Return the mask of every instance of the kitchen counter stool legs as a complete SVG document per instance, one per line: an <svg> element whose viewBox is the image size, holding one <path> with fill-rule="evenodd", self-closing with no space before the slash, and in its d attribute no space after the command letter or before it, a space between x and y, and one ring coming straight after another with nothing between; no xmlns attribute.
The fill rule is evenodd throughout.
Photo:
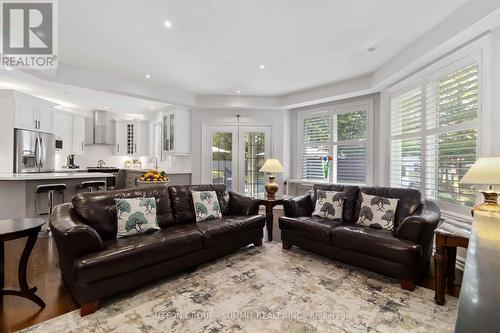
<svg viewBox="0 0 500 333"><path fill-rule="evenodd" d="M35 193L35 212L39 215L45 215L45 214L37 212L37 195L44 193L47 193L48 201L48 212L47 231L50 236L50 224L51 216L54 204L54 195L56 192L62 194L64 203L64 192L67 188L66 184L60 184L46 184L37 186Z"/></svg>

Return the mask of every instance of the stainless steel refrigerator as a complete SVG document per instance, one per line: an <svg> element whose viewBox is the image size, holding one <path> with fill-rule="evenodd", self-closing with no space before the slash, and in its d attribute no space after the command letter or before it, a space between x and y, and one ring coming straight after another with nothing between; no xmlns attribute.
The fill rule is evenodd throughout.
<svg viewBox="0 0 500 333"><path fill-rule="evenodd" d="M15 129L14 134L14 157L15 163L14 168L14 172L19 173L28 173L53 172L55 168L55 136L51 134L33 131L19 129Z"/></svg>

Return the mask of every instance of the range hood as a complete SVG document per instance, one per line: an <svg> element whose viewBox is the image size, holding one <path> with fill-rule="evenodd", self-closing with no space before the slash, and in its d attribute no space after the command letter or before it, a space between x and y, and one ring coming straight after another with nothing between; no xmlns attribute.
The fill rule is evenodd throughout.
<svg viewBox="0 0 500 333"><path fill-rule="evenodd" d="M92 120L92 126L88 126L93 129L91 133L87 132L91 138L88 138L87 145L114 145L114 128L110 119L108 119L108 112L101 110L94 110Z"/></svg>

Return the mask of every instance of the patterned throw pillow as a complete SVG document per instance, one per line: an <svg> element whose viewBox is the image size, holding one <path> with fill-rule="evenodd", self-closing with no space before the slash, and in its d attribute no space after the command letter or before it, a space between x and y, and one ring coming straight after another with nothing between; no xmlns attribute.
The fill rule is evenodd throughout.
<svg viewBox="0 0 500 333"><path fill-rule="evenodd" d="M154 197L150 198L130 198L126 199L116 198L115 201L117 212L117 238L121 238L144 233L148 231L160 229L157 222L156 211L156 201Z"/></svg>
<svg viewBox="0 0 500 333"><path fill-rule="evenodd" d="M394 225L395 213L399 199L388 198L370 195L362 193L362 200L363 200L360 212L360 216L358 221L358 225L368 226L375 229L394 230Z"/></svg>
<svg viewBox="0 0 500 333"><path fill-rule="evenodd" d="M331 219L341 219L342 215L344 199L344 192L327 191L323 190L317 190L316 194L317 198L315 205L315 209L312 215L317 216L324 218Z"/></svg>
<svg viewBox="0 0 500 333"><path fill-rule="evenodd" d="M222 218L221 211L216 192L214 191L191 191L192 195L195 213L196 218L196 222L214 219L218 219Z"/></svg>

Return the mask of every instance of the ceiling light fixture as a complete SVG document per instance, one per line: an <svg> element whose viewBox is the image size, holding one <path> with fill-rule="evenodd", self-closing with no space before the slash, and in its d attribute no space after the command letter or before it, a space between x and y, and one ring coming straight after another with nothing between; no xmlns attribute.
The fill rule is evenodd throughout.
<svg viewBox="0 0 500 333"><path fill-rule="evenodd" d="M106 106L103 107L105 108L103 109L108 110L108 107Z"/></svg>
<svg viewBox="0 0 500 333"><path fill-rule="evenodd" d="M148 80L149 79L151 78L150 74L146 74L145 76Z"/></svg>
<svg viewBox="0 0 500 333"><path fill-rule="evenodd" d="M154 107L152 106L150 106L150 110L154 110Z"/></svg>
<svg viewBox="0 0 500 333"><path fill-rule="evenodd" d="M240 90L236 90L236 93L239 94L242 92Z"/></svg>
<svg viewBox="0 0 500 333"><path fill-rule="evenodd" d="M258 67L261 69L264 69L265 67L266 66L262 64Z"/></svg>
<svg viewBox="0 0 500 333"><path fill-rule="evenodd" d="M4 67L5 70L9 71L13 71L14 70L10 67Z"/></svg>
<svg viewBox="0 0 500 333"><path fill-rule="evenodd" d="M165 22L164 20L164 26L168 28L171 28L172 27L172 23L170 21L166 20Z"/></svg>

